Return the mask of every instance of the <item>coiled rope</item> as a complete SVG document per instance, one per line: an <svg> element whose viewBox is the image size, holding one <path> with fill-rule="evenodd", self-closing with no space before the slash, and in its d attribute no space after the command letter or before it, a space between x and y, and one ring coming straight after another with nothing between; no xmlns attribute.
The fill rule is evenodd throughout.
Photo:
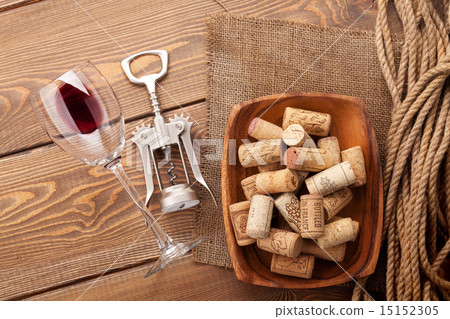
<svg viewBox="0 0 450 319"><path fill-rule="evenodd" d="M450 0L444 0L442 5L444 10L443 16L438 13L430 0L392 0L403 27L404 39L400 62L396 69L390 31L387 16L387 7L389 0L379 0L376 28L376 41L380 65L393 100L392 121L389 131L387 143L387 157L384 172L384 212L383 240L387 245L386 300L430 300L449 299L450 282L444 278L444 272L441 266L450 252L450 82ZM352 300L371 300L360 287L356 286L353 293ZM367 278L362 278L358 281L364 288Z"/></svg>

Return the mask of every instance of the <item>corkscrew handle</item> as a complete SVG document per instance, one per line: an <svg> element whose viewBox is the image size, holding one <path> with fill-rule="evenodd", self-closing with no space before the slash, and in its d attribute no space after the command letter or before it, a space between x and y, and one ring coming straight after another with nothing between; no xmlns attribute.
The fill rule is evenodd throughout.
<svg viewBox="0 0 450 319"><path fill-rule="evenodd" d="M155 114L156 115L160 114L159 102L158 104L156 93L156 82L160 79L166 75L168 67L168 52L165 50L151 50L149 51L144 51L130 56L122 61L121 64L122 68L130 81L136 84L144 84L146 85L150 95ZM160 73L148 74L139 78L135 77L131 70L130 63L138 57L142 56L145 55L156 55L160 57L162 66Z"/></svg>

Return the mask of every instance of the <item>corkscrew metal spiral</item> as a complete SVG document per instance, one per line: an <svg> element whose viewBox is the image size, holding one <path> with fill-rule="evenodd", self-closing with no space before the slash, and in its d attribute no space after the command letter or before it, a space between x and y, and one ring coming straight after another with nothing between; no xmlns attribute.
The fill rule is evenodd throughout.
<svg viewBox="0 0 450 319"><path fill-rule="evenodd" d="M168 163L170 166L170 167L167 171L167 172L171 177L171 179L169 181L170 184L174 185L178 184L175 181L175 180L178 176L174 173L172 172L175 168L176 167L174 163L172 161L168 161Z"/></svg>

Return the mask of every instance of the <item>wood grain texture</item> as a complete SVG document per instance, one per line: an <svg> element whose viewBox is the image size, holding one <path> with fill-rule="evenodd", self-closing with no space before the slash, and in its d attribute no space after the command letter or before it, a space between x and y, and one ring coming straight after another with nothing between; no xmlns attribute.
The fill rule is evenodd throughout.
<svg viewBox="0 0 450 319"><path fill-rule="evenodd" d="M158 89L162 108L172 108L177 105L199 100L205 98L205 24L206 14L224 11L214 0L199 0L184 2L179 0L157 1L136 0L132 2L108 0L94 1L80 0L81 9L73 0L42 1L1 13L2 25L0 33L0 127L9 127L0 131L0 155L23 150L50 142L48 137L40 131L29 106L26 101L30 93L39 88L69 69L87 60L94 62L115 90L121 104L126 119L137 118L151 114L145 88L130 83L122 72L119 62L129 54L155 48L168 50L170 62L168 75L160 82L165 91ZM374 30L376 9L370 9L360 16L368 7L371 0L362 0L346 4L341 1L312 1L255 0L251 1L222 1L231 13L260 17L278 18L332 26L347 27L360 17L353 27ZM160 63L153 59L140 59L139 63L150 73L155 72ZM27 21L27 27L23 27L23 21ZM398 23L393 23L394 30ZM100 25L92 20L87 13Z"/></svg>
<svg viewBox="0 0 450 319"><path fill-rule="evenodd" d="M147 279L142 278L151 265L147 264L101 277L79 300L350 300L352 291L352 287L331 287L324 289L296 290L268 288L247 284L237 280L232 270L204 264L199 264L192 261L190 256L186 256L178 263ZM95 279L87 281L31 297L27 300L76 300L88 289Z"/></svg>
<svg viewBox="0 0 450 319"><path fill-rule="evenodd" d="M0 272L0 299L11 298L103 272L125 249L145 231L144 219L119 182L112 173L101 167L91 167L72 158L55 146L50 145L1 159L0 190ZM185 240L192 237L194 209L173 213L166 213L160 220L161 224L175 240ZM112 268L115 269L157 257L159 253L152 232L148 231ZM129 139L134 128L142 122L150 123L150 119L144 119L127 124L127 146L124 152L124 162L130 177L140 193L145 198L145 185L142 172L138 170L136 150ZM200 138L204 132L206 119L205 103L199 103L184 110L199 122L200 126L194 125L193 132L194 138ZM158 200L160 192L156 192L152 200L151 210L155 212L155 217L160 216ZM182 165L179 157L173 158L176 166L175 173L183 177ZM167 112L168 117L183 110ZM163 173L164 181L168 181L168 175ZM167 164L161 171L169 169Z"/></svg>
<svg viewBox="0 0 450 319"><path fill-rule="evenodd" d="M25 149L49 142L48 138L39 127L26 100L31 92L39 88L69 69L87 60L91 60L100 70L113 87L120 102L126 119L136 118L149 115L151 110L147 91L144 87L131 84L120 67L120 61L129 54L151 49L164 49L169 51L169 68L167 76L161 82L163 89L158 88L159 100L163 109L172 108L178 105L203 99L205 95L204 46L205 14L223 11L214 1L199 0L186 2L171 0L149 2L145 0L129 1L116 1L112 0L94 1L79 0L82 9L72 0L43 1L1 13L2 27L0 33L0 125L0 138L3 142L0 146L0 155ZM138 61L150 74L159 71L159 62L155 59L139 59ZM83 11L84 8L104 29L108 35ZM23 26L23 21L27 21L27 27ZM137 72L138 77L145 72Z"/></svg>
<svg viewBox="0 0 450 319"><path fill-rule="evenodd" d="M30 4L35 2L42 1L40 0L0 0L0 12L1 12L13 9Z"/></svg>
<svg viewBox="0 0 450 319"><path fill-rule="evenodd" d="M383 219L381 165L376 138L364 101L359 98L323 93L289 93L282 95L273 95L261 97L232 106L225 131L222 165L222 203L227 239L230 255L237 277L242 281L259 285L280 288L310 288L325 287L351 281L351 276L357 278L367 276L374 272L381 244L382 220ZM300 108L330 114L332 121L329 135L338 137L340 147L344 150L354 146L361 146L366 164L367 184L352 190L353 200L338 214L343 217L350 217L359 223L360 230L356 242L348 242L345 259L339 264L318 259L315 261L313 274L311 279L296 278L273 273L269 270L272 254L260 250L254 245L242 247L237 244L230 220L229 205L246 200L240 185L242 179L257 173L257 167L244 168L240 165L229 165L229 139L237 141L237 147L243 144L243 140L248 139L248 127L253 118L258 116L276 125L281 126L286 106ZM306 189L299 194L308 194Z"/></svg>
<svg viewBox="0 0 450 319"><path fill-rule="evenodd" d="M369 30L375 30L375 26L377 11L377 7L372 5L372 0L345 1L337 0L307 0L297 1L293 0L289 1L262 1L254 0L250 1L226 0L219 1L225 6L230 13L235 14L243 14L258 17L276 18L286 20L297 21L324 26L347 28L351 26L351 28ZM393 32L399 32L401 29L398 19L394 16L389 16Z"/></svg>
<svg viewBox="0 0 450 319"><path fill-rule="evenodd" d="M292 0L287 1L253 0L249 1L229 0L219 0L229 13L236 14L242 14L260 17L273 18L307 23L324 26L369 30L374 31L375 29L377 12L377 5L372 6L373 0L341 1L343 0L302 0L298 1ZM402 32L402 27L397 15L391 2L388 5L388 21L393 33L398 33ZM443 0L432 0L438 12L443 13Z"/></svg>

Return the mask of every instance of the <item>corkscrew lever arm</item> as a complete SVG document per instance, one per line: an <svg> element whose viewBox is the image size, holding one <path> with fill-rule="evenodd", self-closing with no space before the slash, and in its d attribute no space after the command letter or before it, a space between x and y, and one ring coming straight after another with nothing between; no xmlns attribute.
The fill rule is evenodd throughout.
<svg viewBox="0 0 450 319"><path fill-rule="evenodd" d="M185 122L185 126L184 131L179 135L182 141L188 157L192 171L196 180L207 189L213 200L217 208L218 206L217 202L212 192L208 186L201 173L199 166L199 162L195 154L192 141L190 131L191 133L192 122L190 122L185 118L181 119Z"/></svg>
<svg viewBox="0 0 450 319"><path fill-rule="evenodd" d="M131 139L137 146L139 150L141 156L144 172L147 193L145 203L147 205L154 191L153 176L152 168L153 162L153 156L152 151L149 146L150 141L154 140L155 130L149 126L142 125L137 127L135 132L133 132L133 138Z"/></svg>
<svg viewBox="0 0 450 319"><path fill-rule="evenodd" d="M154 191L153 177L152 170L152 155L151 151L147 145L146 144L143 148L139 147L141 154L143 162L144 168L144 173L146 185L146 190L147 192L145 201L145 205L147 205L150 200L152 195Z"/></svg>

